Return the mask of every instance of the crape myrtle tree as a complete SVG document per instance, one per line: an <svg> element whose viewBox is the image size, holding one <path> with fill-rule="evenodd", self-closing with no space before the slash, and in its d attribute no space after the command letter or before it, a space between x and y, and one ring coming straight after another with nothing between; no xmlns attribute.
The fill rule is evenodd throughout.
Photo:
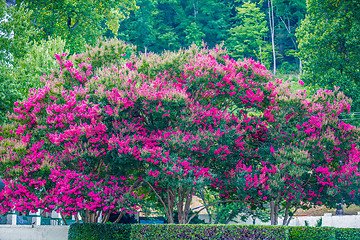
<svg viewBox="0 0 360 240"><path fill-rule="evenodd" d="M289 82L285 82L277 88L276 107L273 111L273 119L269 121L263 141L254 141L251 145L256 151L244 153L243 159L239 162L236 168L231 170L221 178L217 179L212 185L222 191L221 196L226 199L246 199L252 207L262 206L267 202L270 206L270 216L271 224L277 225L280 210L284 212L282 225L289 224L291 217L297 209L316 205L324 205L335 208L335 204L344 200L350 204L355 202L359 192L359 153L358 146L360 129L343 122L339 117L340 113L350 111L351 100L337 89L333 91L327 90L320 90L311 96L307 96L305 90L300 90L296 92L291 91Z"/></svg>
<svg viewBox="0 0 360 240"><path fill-rule="evenodd" d="M82 54L68 58L66 54L56 55L61 70L47 77L46 87L32 90L27 100L17 103L11 118L12 122L2 127L1 154L1 170L6 186L3 192L3 211L11 209L26 211L42 208L48 210L54 209L65 214L80 214L86 222L96 222L101 213L105 222L109 213L117 211L130 212L139 207L134 203L140 199L137 189L141 187L150 191L164 211L169 223L173 223L176 210L179 223L189 223L197 214L190 215L190 204L195 193L206 187L211 187L220 192L221 200L210 203L206 207L219 203L245 201L255 204L268 201L272 207L272 218L281 203L294 194L302 195L295 190L304 188L303 192L311 194L307 189L310 185L312 199L303 197L301 201L313 201L319 196L328 196L327 202L347 191L338 192L338 186L347 184L357 173L356 129L337 121L336 114L349 107L348 100L343 95L325 91L310 99L298 93L299 100L293 100L286 85L282 85L280 80L273 82L265 67L252 60L235 61L219 46L211 50L194 46L174 53L131 55L132 49L128 46L115 41L102 43ZM300 166L305 169L300 179L292 166ZM290 145L291 141L307 146L305 150ZM333 138L333 149L322 141ZM286 196L279 184L293 192ZM326 148L315 155L313 147ZM309 184L300 182L309 174ZM299 118L303 123L293 126ZM299 115L292 111L301 108Z"/></svg>
<svg viewBox="0 0 360 240"><path fill-rule="evenodd" d="M339 114L349 111L351 100L345 97L342 92L323 90L319 91L313 96L307 96L304 90L292 93L289 83L278 80L274 82L270 81L270 76L264 66L251 60L235 61L227 56L225 51L218 47L212 50L200 49L194 46L188 50L158 55L144 55L134 62L134 69L144 78L151 78L161 82L158 86L173 83L172 92L178 87L185 92L175 105L168 100L161 100L133 108L138 109L146 108L145 112L143 126L149 125L144 132L151 132L152 150L143 156L139 153L140 166L134 169L146 169L140 172L145 183L156 195L171 224L174 208L178 213L178 223L189 223L196 214L189 216L191 199L194 194L211 183L215 187L220 178L229 184L233 176L237 176L237 184L245 185L248 189L217 188L221 193L222 200L209 203L208 207L214 204L246 200L251 203L251 199L259 203L270 202L272 223L276 224L280 206L284 204L285 215L284 223L289 222L292 207L301 207L304 202L317 205L324 204L330 205L340 199L352 199L357 193L358 170L357 166L359 161L357 149L358 129L339 120ZM113 163L119 166L130 166L129 156L114 156ZM231 193L240 193L242 197L226 198ZM133 147L124 139L124 149ZM103 73L112 76L112 70ZM253 176L249 175L249 170L254 169ZM178 114L174 112L175 108L181 109ZM142 133L138 127L137 134ZM135 170L130 168L129 174ZM134 150L139 146L133 145Z"/></svg>
<svg viewBox="0 0 360 240"><path fill-rule="evenodd" d="M265 112L265 120L271 117L271 104L274 100L274 86L264 66L251 60L235 61L229 58L221 47L211 50L194 46L189 49L160 55L143 55L138 58L131 58L125 63L118 61L106 61L108 55L99 53L98 47L68 61L66 54L56 55L61 70L47 77L46 87L32 90L26 101L16 103L11 123L2 127L1 154L1 169L6 186L3 192L3 210L33 211L38 208L60 211L63 215L79 213L86 222L96 222L99 215L120 210L130 212L138 207L131 202L139 197L133 191L141 185L151 190L163 208L169 223L174 223L174 209L178 214L178 223L189 223L190 203L195 192L209 185L217 174L221 174L230 166L235 167L240 154L245 148L242 138L248 128L246 124L266 126L255 117L246 117L249 111ZM127 48L122 45L114 49L109 44L102 48L110 52L117 50L119 56L126 54ZM256 131L252 135L261 134Z"/></svg>
<svg viewBox="0 0 360 240"><path fill-rule="evenodd" d="M8 124L2 126L0 130L0 143L1 175L6 187L1 193L2 202L1 207L2 214L14 209L20 212L36 211L40 208L49 211L54 210L61 213L66 224L65 215L76 215L77 221L79 212L84 222L97 222L101 214L105 223L110 214L117 211L130 213L138 208L131 200L138 197L132 192L138 185L139 181L130 175L124 176L112 173L106 164L106 159L110 157L110 148L109 141L111 134L106 125L106 121L103 116L104 110L100 103L95 103L91 100L94 93L86 84L94 77L99 62L106 61L107 64L121 60L119 56L123 57L130 48L116 41L111 41L89 50L81 55L74 56L72 61L66 60L66 54L56 56L60 70L43 78L47 80L44 87L37 89L31 89L28 98L21 102L15 102L15 107Z"/></svg>
<svg viewBox="0 0 360 240"><path fill-rule="evenodd" d="M161 205L169 223L174 223L174 211L176 209L179 223L189 223L194 216L189 216L191 203L194 193L209 185L217 174L220 174L231 165L235 168L240 153L244 150L242 136L246 129L240 125L250 108L267 113L266 120L271 114L269 107L275 96L273 92L275 88L264 66L251 60L235 61L229 58L221 47L210 50L193 45L191 48L174 53L166 52L162 55L150 54L140 56L138 60L134 60L119 68L107 68L98 73L99 80L91 86L98 89L97 102L103 102L110 117L119 120L107 128L117 133L110 140L113 147L110 167L126 175L133 174L138 178L143 180L143 185L149 188L156 196L157 202ZM114 108L115 104L121 105Z"/></svg>

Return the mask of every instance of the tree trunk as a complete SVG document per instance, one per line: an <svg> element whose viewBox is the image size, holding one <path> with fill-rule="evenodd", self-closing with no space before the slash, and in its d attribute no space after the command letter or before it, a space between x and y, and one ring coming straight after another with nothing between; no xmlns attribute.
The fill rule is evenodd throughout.
<svg viewBox="0 0 360 240"><path fill-rule="evenodd" d="M60 215L64 223L64 225L68 225L65 218L61 212L60 210Z"/></svg>
<svg viewBox="0 0 360 240"><path fill-rule="evenodd" d="M179 224L184 224L188 223L189 216L191 203L192 199L193 191L189 189L190 190L184 190L184 194L186 195L179 197L179 198L177 206L178 214L178 218ZM185 201L185 206L184 203L184 199Z"/></svg>
<svg viewBox="0 0 360 240"><path fill-rule="evenodd" d="M79 220L78 213L76 213L75 218L75 223L79 223L80 221Z"/></svg>
<svg viewBox="0 0 360 240"><path fill-rule="evenodd" d="M290 216L287 221L286 224L286 226L288 226L292 218L296 212L300 207L298 206L296 206L294 211L290 214Z"/></svg>
<svg viewBox="0 0 360 240"><path fill-rule="evenodd" d="M271 200L270 205L270 211L271 209L270 215L271 225L278 225L278 220L279 204L279 200L278 198L274 200Z"/></svg>
<svg viewBox="0 0 360 240"><path fill-rule="evenodd" d="M274 25L274 17L273 6L273 2L272 0L268 0L268 7L269 11L268 12L269 16L269 20L271 36L272 45L273 55L273 74L275 78L276 72L276 59L275 44L274 40L275 36L274 30L275 32Z"/></svg>
<svg viewBox="0 0 360 240"><path fill-rule="evenodd" d="M169 213L167 213L167 217L169 225L170 224L174 224L173 212Z"/></svg>
<svg viewBox="0 0 360 240"><path fill-rule="evenodd" d="M168 220L168 223L172 224L173 222L174 224L173 213L174 201L176 200L176 196L175 198L174 195L171 191L170 189L167 189L168 198L167 201L167 205L165 202L163 198L158 193L153 186L149 183L147 183L148 185L152 190L158 198L163 206Z"/></svg>
<svg viewBox="0 0 360 240"><path fill-rule="evenodd" d="M102 220L101 223L105 223L109 220L110 214L110 212L108 213L105 215L104 215Z"/></svg>
<svg viewBox="0 0 360 240"><path fill-rule="evenodd" d="M285 207L285 213L282 225L287 225L288 220L289 216L290 203L287 203Z"/></svg>
<svg viewBox="0 0 360 240"><path fill-rule="evenodd" d="M204 205L206 208L207 213L209 217L209 222L211 225L212 221L212 216L211 212L210 212L208 207L207 206L207 205L204 194L203 195L203 190L200 190L200 194L201 198L203 201Z"/></svg>

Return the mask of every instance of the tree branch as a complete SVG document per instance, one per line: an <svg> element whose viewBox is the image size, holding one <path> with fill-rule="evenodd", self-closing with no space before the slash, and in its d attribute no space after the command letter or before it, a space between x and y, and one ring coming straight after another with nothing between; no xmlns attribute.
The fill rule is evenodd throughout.
<svg viewBox="0 0 360 240"><path fill-rule="evenodd" d="M125 212L124 210L122 211L121 212L117 218L114 222L115 223L119 223L121 219Z"/></svg>
<svg viewBox="0 0 360 240"><path fill-rule="evenodd" d="M166 204L165 203L162 199L161 197L156 191L150 183L147 183L148 185L156 195L159 199L164 207L165 211L166 211L167 215L169 215Z"/></svg>

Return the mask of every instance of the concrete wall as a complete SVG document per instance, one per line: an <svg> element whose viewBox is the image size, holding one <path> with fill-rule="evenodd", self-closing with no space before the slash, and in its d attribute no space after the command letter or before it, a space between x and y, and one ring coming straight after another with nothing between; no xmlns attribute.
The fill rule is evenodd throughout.
<svg viewBox="0 0 360 240"><path fill-rule="evenodd" d="M69 226L34 226L34 227L26 225L0 225L0 240L68 240L68 234Z"/></svg>
<svg viewBox="0 0 360 240"><path fill-rule="evenodd" d="M310 226L316 226L317 221L322 218L322 226L334 227L345 228L360 228L360 215L340 215L332 216L331 213L327 213L322 216L305 216L293 217L288 226L305 226L305 221L307 221ZM250 217L244 222L240 220L240 217L238 217L235 222L230 222L229 224L252 225L254 220ZM209 222L208 214L199 214L199 218L203 220L207 223ZM257 225L270 225L270 222L263 222L256 218L255 223ZM282 220L280 217L278 220L279 224L282 224Z"/></svg>

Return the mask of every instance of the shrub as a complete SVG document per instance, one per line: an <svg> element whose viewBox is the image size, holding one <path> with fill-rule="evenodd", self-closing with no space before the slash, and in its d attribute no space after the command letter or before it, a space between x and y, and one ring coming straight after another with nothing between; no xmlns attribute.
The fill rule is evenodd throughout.
<svg viewBox="0 0 360 240"><path fill-rule="evenodd" d="M132 230L131 237L132 240L149 240L154 239L158 240L173 239L200 239L198 240L207 239L214 239L218 240L223 239L278 239L287 239L287 229L283 227L257 226L224 225L134 225Z"/></svg>
<svg viewBox="0 0 360 240"><path fill-rule="evenodd" d="M360 240L360 229L354 228L336 228L335 231L336 240Z"/></svg>
<svg viewBox="0 0 360 240"><path fill-rule="evenodd" d="M68 235L68 240L78 240L82 239L91 240L120 240L124 239L129 240L173 240L192 239L201 240L250 239L283 240L329 240L360 240L360 229L352 228L315 227L295 227L273 226L256 226L252 225L248 226L234 225L205 225L199 224L195 225L163 224L98 224L91 223L83 224L71 224Z"/></svg>
<svg viewBox="0 0 360 240"><path fill-rule="evenodd" d="M331 239L331 240L335 239L335 228L327 227L320 227L322 228L314 227L290 227L289 230L289 239L292 240L324 240Z"/></svg>
<svg viewBox="0 0 360 240"><path fill-rule="evenodd" d="M121 239L142 240L149 240L153 239L160 240L175 239L179 240L184 239L209 240L214 239L218 240L225 239L258 239L277 240L288 239L288 228L280 226L251 226L229 225L171 225L173 224L161 225L143 224L139 225L117 224L74 224L70 227L68 240L78 240L82 239L93 240Z"/></svg>
<svg viewBox="0 0 360 240"><path fill-rule="evenodd" d="M68 240L84 240L82 239L91 240L105 240L109 239L114 240L128 240L130 237L131 229L131 225L125 224L78 224L76 223L71 225L69 231L68 236Z"/></svg>

